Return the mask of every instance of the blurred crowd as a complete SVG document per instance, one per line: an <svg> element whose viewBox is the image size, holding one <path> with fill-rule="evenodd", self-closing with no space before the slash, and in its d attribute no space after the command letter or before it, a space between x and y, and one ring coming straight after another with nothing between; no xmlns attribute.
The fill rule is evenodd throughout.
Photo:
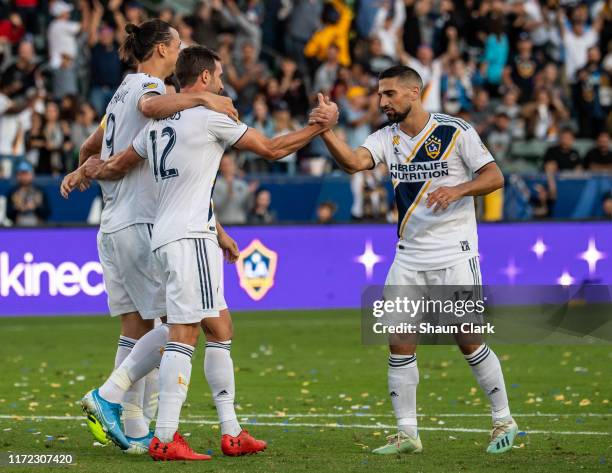
<svg viewBox="0 0 612 473"><path fill-rule="evenodd" d="M352 146L360 146L368 135L386 123L377 103L377 73L398 62L417 69L425 83L423 98L427 110L460 116L476 128L505 173L545 172L544 201L554 203L556 172L612 172L612 155L609 150L609 134L612 128L612 0L216 0L142 3L132 0L0 0L0 179L17 176L21 163L26 163L39 175L59 176L76 168L79 146L98 125L110 97L132 65L122 63L117 52L125 34L124 24L158 16L176 27L185 46L198 42L219 51L224 67L225 92L233 98L243 121L270 137L285 134L304 124L317 92L323 91L339 104L341 115L337 132ZM305 149L272 164L250 153L229 153L216 192L226 199L227 223L274 221L269 192L243 179L266 173L285 175L322 175L335 169L322 140L316 139ZM392 221L395 217L385 185L384 168L353 176L353 217ZM326 201L317 211L319 221L333 221L334 204ZM530 199L540 203L542 193L533 188Z"/></svg>

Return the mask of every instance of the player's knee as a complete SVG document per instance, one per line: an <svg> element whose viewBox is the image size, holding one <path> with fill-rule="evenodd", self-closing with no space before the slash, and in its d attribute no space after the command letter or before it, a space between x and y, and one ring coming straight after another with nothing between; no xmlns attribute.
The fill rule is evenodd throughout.
<svg viewBox="0 0 612 473"><path fill-rule="evenodd" d="M135 339L139 339L154 328L154 320L145 320L136 312L121 315L121 334L124 336Z"/></svg>
<svg viewBox="0 0 612 473"><path fill-rule="evenodd" d="M464 355L470 355L476 351L481 345L482 344L475 344L471 343L469 344L461 344L460 343L459 348Z"/></svg>
<svg viewBox="0 0 612 473"><path fill-rule="evenodd" d="M174 324L170 325L169 341L174 342L181 343L195 347L197 343L199 336L199 326L198 322L193 324Z"/></svg>

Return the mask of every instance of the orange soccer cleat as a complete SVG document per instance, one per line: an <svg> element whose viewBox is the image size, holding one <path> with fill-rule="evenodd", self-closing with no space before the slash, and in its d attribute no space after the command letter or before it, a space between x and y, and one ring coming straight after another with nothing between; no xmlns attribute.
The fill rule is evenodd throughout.
<svg viewBox="0 0 612 473"><path fill-rule="evenodd" d="M213 458L209 455L195 453L190 447L185 439L177 432L175 432L172 442L165 443L161 442L157 437L153 437L149 446L149 455L156 461L181 461L190 460L197 461L210 460Z"/></svg>
<svg viewBox="0 0 612 473"><path fill-rule="evenodd" d="M255 439L246 430L242 430L236 438L228 434L222 435L221 446L223 454L229 456L238 456L258 453L266 449L267 445L265 441Z"/></svg>

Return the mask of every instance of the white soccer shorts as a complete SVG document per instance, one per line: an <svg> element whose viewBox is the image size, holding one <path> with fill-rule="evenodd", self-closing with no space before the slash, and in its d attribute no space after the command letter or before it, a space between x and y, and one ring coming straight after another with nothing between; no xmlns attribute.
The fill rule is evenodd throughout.
<svg viewBox="0 0 612 473"><path fill-rule="evenodd" d="M103 269L104 280L108 296L108 303L111 317L133 312L138 312L143 319L154 319L165 315L165 296L158 265L151 251L151 224L134 224L116 232L110 233L99 232L97 237L99 258Z"/></svg>
<svg viewBox="0 0 612 473"><path fill-rule="evenodd" d="M162 280L165 285L168 324L188 324L200 322L203 318L219 316L221 310L228 309L224 296L223 281L223 259L222 252L217 242L209 238L186 238L169 243L155 250L155 254L162 272Z"/></svg>
<svg viewBox="0 0 612 473"><path fill-rule="evenodd" d="M414 300L429 299L443 302L460 298L464 300L480 300L482 296L482 285L481 274L478 256L467 259L447 268L421 271L412 269L406 264L402 251L398 250L387 276L385 284L384 295L385 300L394 300L398 297L402 299L406 298ZM409 316L404 313L396 313L388 314L387 321L391 324L406 322L418 323L425 320L434 321L442 325L464 322L481 322L482 318L478 315L473 314L459 318L451 314L429 313L418 312Z"/></svg>

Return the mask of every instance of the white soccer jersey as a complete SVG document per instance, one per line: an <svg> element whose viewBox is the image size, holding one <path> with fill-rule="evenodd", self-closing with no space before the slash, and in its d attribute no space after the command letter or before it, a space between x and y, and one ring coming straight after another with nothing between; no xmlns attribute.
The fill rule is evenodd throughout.
<svg viewBox="0 0 612 473"><path fill-rule="evenodd" d="M134 140L133 147L140 156L148 159L157 187L157 211L152 238L152 251L168 243L185 238L201 238L208 237L216 240L216 224L212 203L212 195L219 166L225 147L234 145L244 134L248 128L245 124L238 124L225 115L201 107L197 107L182 111L169 118L158 120L151 120Z"/></svg>
<svg viewBox="0 0 612 473"><path fill-rule="evenodd" d="M405 251L407 265L416 270L433 270L451 267L478 254L478 247L474 200L472 196L462 198L450 204L446 210L433 213L433 208L426 208L427 195L442 186L454 186L472 180L473 173L494 160L474 129L466 121L443 114L431 114L427 124L418 135L411 137L404 133L397 124L385 127L370 135L362 146L369 150L376 163L386 163L391 175L398 212L398 229L399 245Z"/></svg>
<svg viewBox="0 0 612 473"><path fill-rule="evenodd" d="M143 162L130 171L123 179L115 181L100 181L103 195L104 206L101 217L100 231L104 233L113 233L133 224L154 222L156 210L154 181L147 165ZM138 109L138 103L142 96L148 93L165 94L165 87L163 81L143 73L127 75L108 104L103 124L105 131L101 154L101 159L106 160L112 155L128 148L136 136L149 121Z"/></svg>

